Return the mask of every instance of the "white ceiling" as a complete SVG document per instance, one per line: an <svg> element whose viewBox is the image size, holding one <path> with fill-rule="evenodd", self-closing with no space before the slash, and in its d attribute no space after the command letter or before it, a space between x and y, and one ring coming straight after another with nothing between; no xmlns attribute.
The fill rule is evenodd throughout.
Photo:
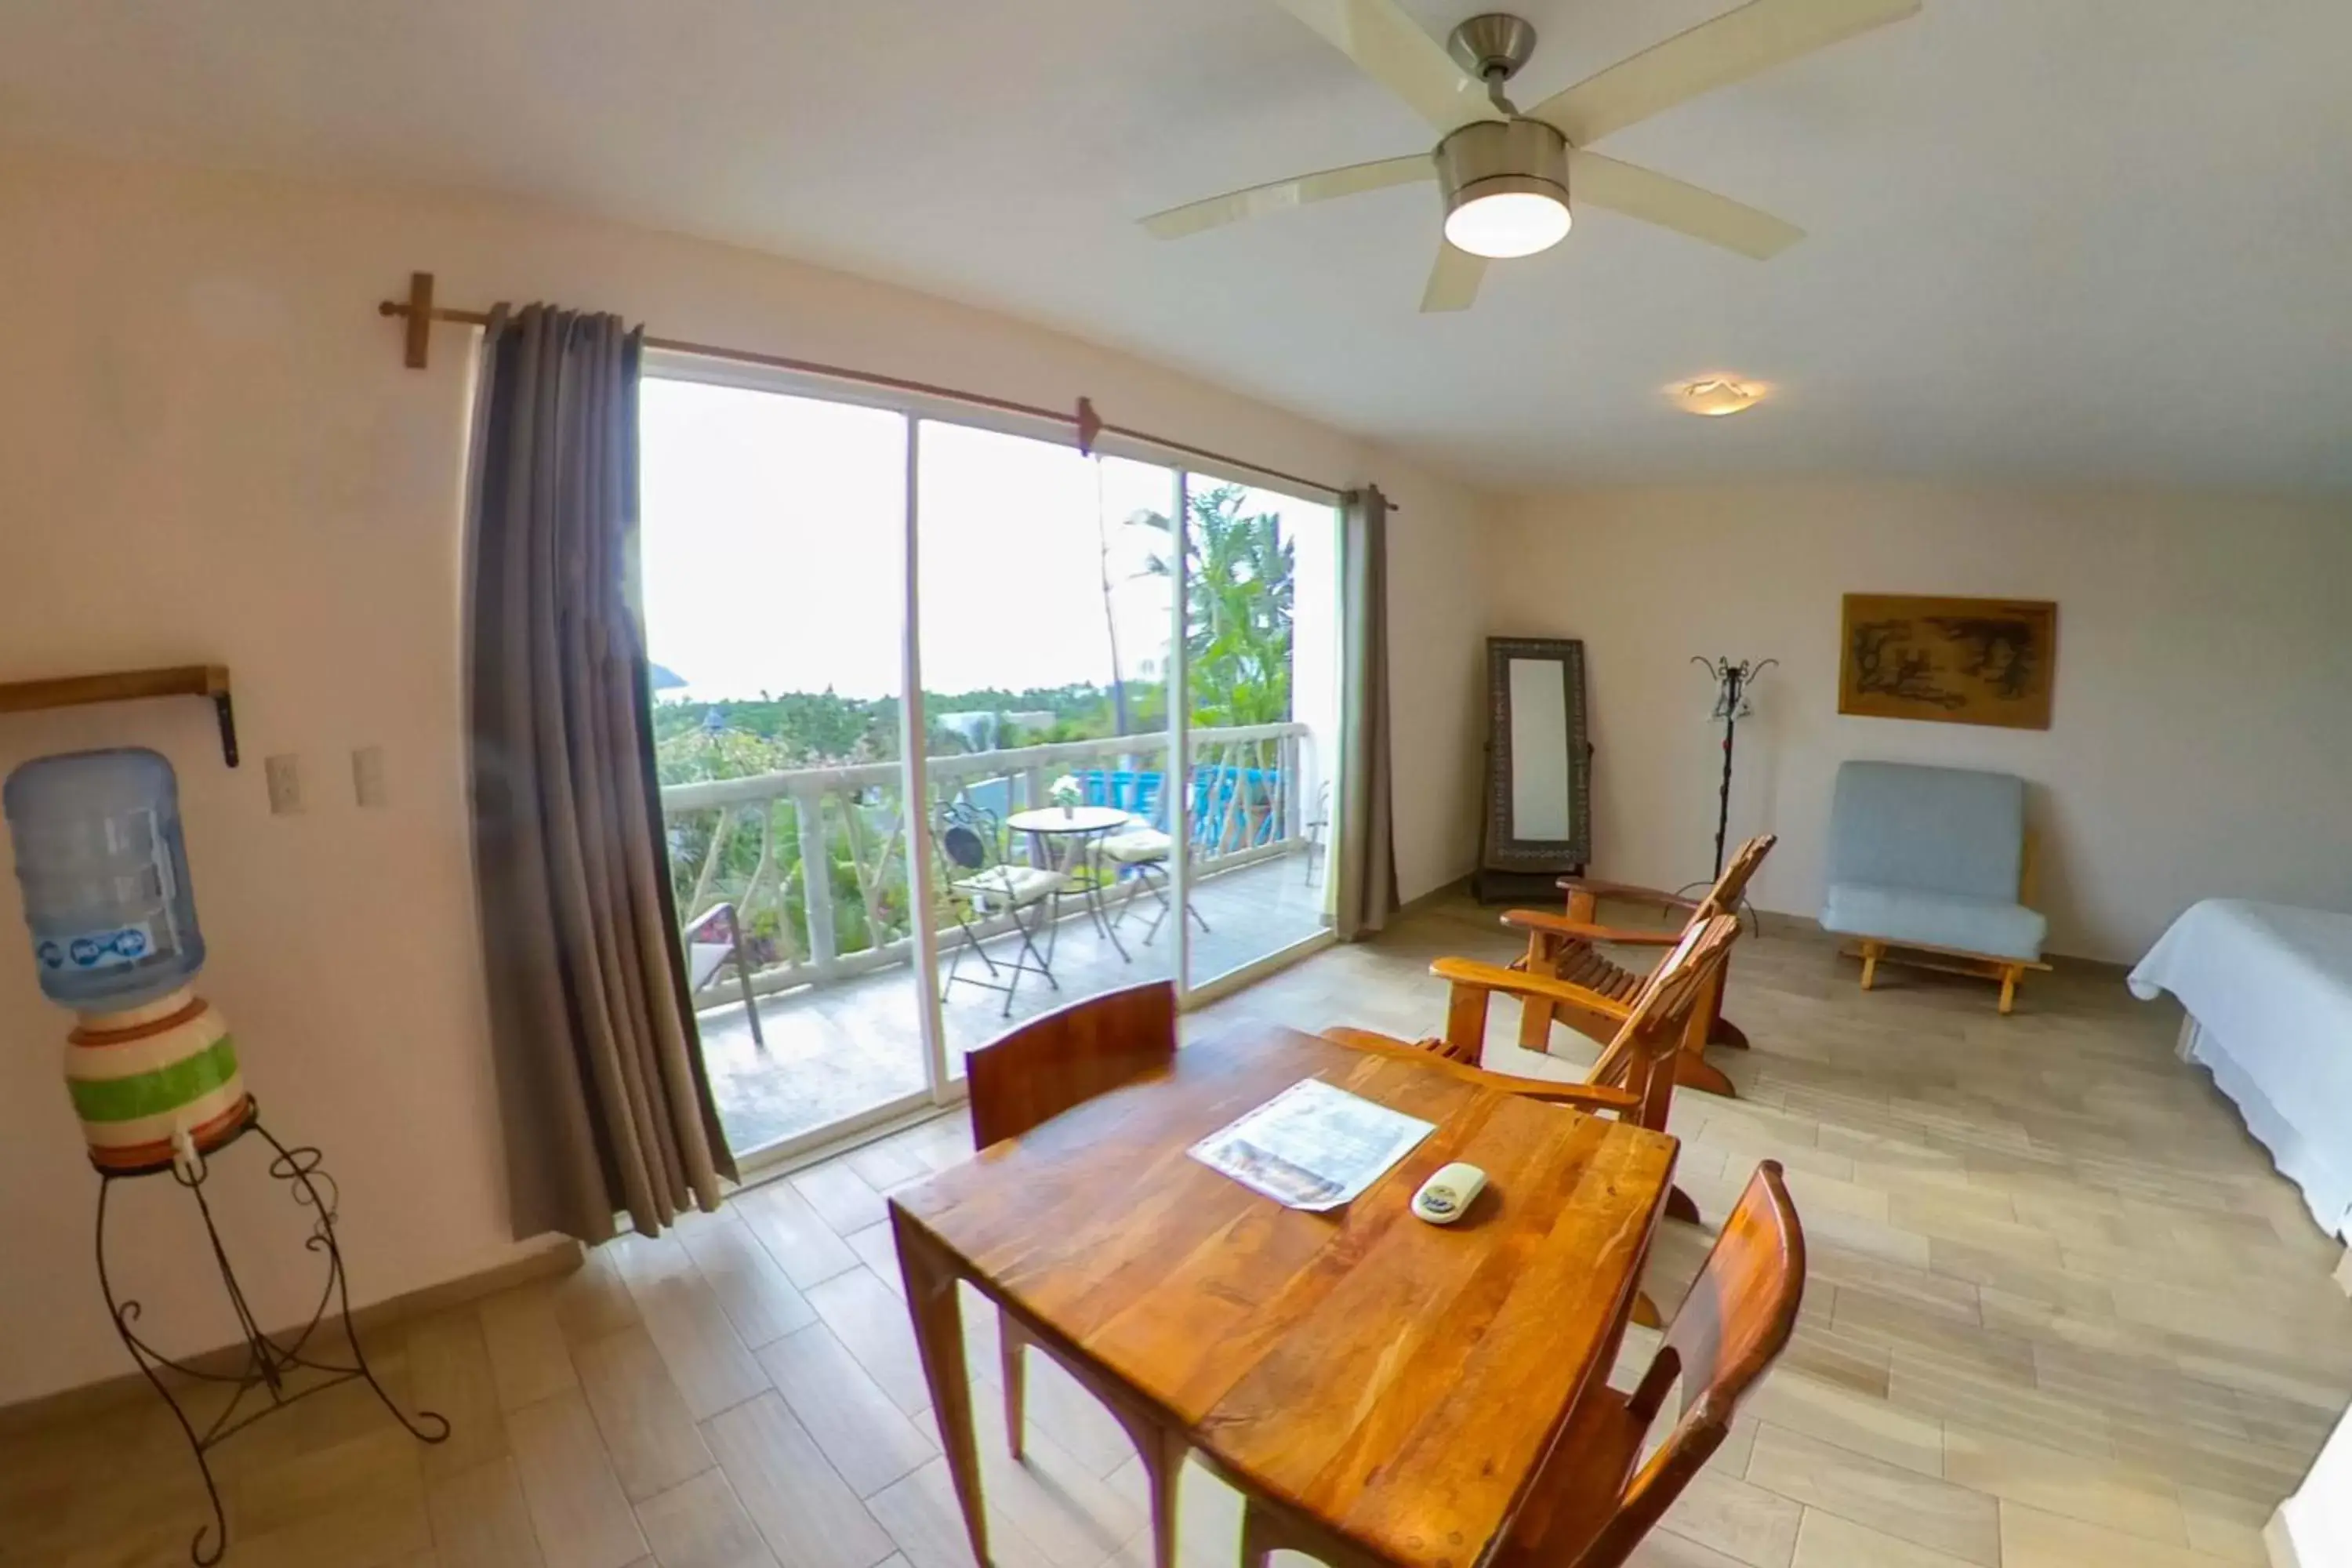
<svg viewBox="0 0 2352 1568"><path fill-rule="evenodd" d="M1665 114L1601 145L1800 223L1811 237L1760 265L1594 210L1556 252L1494 268L1472 313L1415 313L1439 223L1432 187L1400 187L1166 244L1144 237L1134 217L1230 187L1425 147L1422 122L1268 0L13 0L0 10L0 139L504 191L862 270L1062 326L1417 451L1495 486L1823 471L2352 492L2352 6L2340 0L1927 0L1924 15ZM1531 100L1726 7L1728 0L1520 0L1544 38L1514 92ZM1664 384L1717 370L1776 383L1774 401L1734 420L1696 420L1664 405ZM1463 0L1406 0L1434 35L1479 6Z"/></svg>

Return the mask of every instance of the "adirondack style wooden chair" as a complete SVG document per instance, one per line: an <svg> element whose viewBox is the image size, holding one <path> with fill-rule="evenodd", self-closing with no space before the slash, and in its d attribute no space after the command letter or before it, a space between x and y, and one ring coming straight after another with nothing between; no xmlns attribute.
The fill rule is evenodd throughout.
<svg viewBox="0 0 2352 1568"><path fill-rule="evenodd" d="M1689 930L1718 915L1736 916L1747 885L1777 842L1776 836L1765 833L1740 845L1706 896L1694 901L1660 891L1582 877L1561 878L1559 884L1568 895L1565 914L1515 909L1502 915L1503 923L1528 933L1528 951L1513 967L1570 985L1574 994L1524 996L1518 1042L1525 1049L1547 1050L1555 1021L1602 1044L1614 1039L1646 977L1608 958L1596 943L1670 949ZM1746 1035L1721 1015L1725 966L1719 966L1708 992L1700 999L1691 1016L1676 1081L1716 1094L1736 1098L1736 1086L1703 1055L1708 1043L1747 1048ZM1682 932L1627 930L1603 926L1598 922L1597 900L1605 896L1643 900L1691 911Z"/></svg>
<svg viewBox="0 0 2352 1568"><path fill-rule="evenodd" d="M1448 982L1451 993L1444 1034L1412 1043L1352 1027L1326 1028L1324 1037L1358 1048L1438 1057L1451 1070L1528 1097L1617 1116L1652 1131L1665 1131L1675 1076L1693 1011L1710 993L1738 927L1730 916L1717 916L1687 927L1664 962L1643 980L1622 1023L1582 1084L1492 1072L1479 1067L1490 1002L1498 994L1520 999L1577 1000L1562 983L1520 971L1455 958L1439 959L1431 973ZM1667 1214L1696 1224L1700 1215L1688 1195L1676 1187L1668 1194Z"/></svg>

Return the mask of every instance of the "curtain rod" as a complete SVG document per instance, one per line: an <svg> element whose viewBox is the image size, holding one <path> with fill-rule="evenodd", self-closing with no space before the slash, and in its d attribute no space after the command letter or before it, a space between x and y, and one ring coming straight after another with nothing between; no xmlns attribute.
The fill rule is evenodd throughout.
<svg viewBox="0 0 2352 1568"><path fill-rule="evenodd" d="M1071 412L923 382L786 356L648 335L643 339L646 348L787 371L964 404L1068 426L1075 431L1081 455L1092 455L1095 440L1103 434L1121 437L1173 452L1338 495L1348 489L1139 429L1106 422L1098 416L1090 399L1081 396ZM404 364L421 370L428 363L430 326L436 321L487 327L489 312L437 307L433 303L434 274L412 272L408 300L380 301L380 316L405 319Z"/></svg>

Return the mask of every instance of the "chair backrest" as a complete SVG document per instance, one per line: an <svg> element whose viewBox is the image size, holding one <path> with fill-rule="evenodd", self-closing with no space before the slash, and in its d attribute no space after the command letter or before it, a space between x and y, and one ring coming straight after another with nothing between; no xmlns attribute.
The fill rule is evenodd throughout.
<svg viewBox="0 0 2352 1568"><path fill-rule="evenodd" d="M941 808L939 818L939 849L946 861L964 871L982 871L1000 857L1001 828L994 814L961 796Z"/></svg>
<svg viewBox="0 0 2352 1568"><path fill-rule="evenodd" d="M1724 913L1737 916L1748 882L1777 843L1777 835L1767 833L1751 837L1739 846L1707 894L1693 910L1694 921Z"/></svg>
<svg viewBox="0 0 2352 1568"><path fill-rule="evenodd" d="M1717 983L1740 924L1733 915L1718 915L1691 922L1666 958L1652 972L1632 999L1625 1018L1587 1077L1588 1084L1627 1090L1634 1103L1620 1113L1645 1129L1665 1128L1680 1048L1691 1030L1704 1026L1696 1010ZM1423 1047L1453 1061L1475 1066L1482 1058L1489 1000L1493 994L1516 994L1527 1005L1546 995L1538 986L1561 994L1559 981L1458 958L1442 958L1432 964L1432 972L1451 986L1444 1035Z"/></svg>
<svg viewBox="0 0 2352 1568"><path fill-rule="evenodd" d="M1176 1048L1176 1000L1172 984L1158 981L1102 994L1062 1007L1013 1029L966 1058L974 1147L981 1148L1023 1134L1063 1112L1169 1064Z"/></svg>
<svg viewBox="0 0 2352 1568"><path fill-rule="evenodd" d="M1834 788L1827 879L1832 883L1860 883L2014 901L2018 892L2024 829L2024 789L2021 778L1998 773L1852 760L1840 765Z"/></svg>
<svg viewBox="0 0 2352 1568"><path fill-rule="evenodd" d="M1807 1272L1804 1237L1778 1163L1767 1161L1759 1167L1724 1227L1662 1342L1657 1356L1627 1403L1628 1415L1645 1430L1678 1381L1683 1393L1679 1416L1670 1435L1628 1480L1617 1507L1579 1554L1563 1559L1561 1568L1614 1568L1627 1558L1725 1439L1740 1400L1782 1352L1793 1329Z"/></svg>
<svg viewBox="0 0 2352 1568"><path fill-rule="evenodd" d="M1645 1128L1663 1129L1670 1101L1675 1064L1695 1007L1719 973L1740 928L1735 915L1718 914L1691 923L1669 955L1651 973L1633 999L1628 1016L1588 1075L1592 1082L1622 1085L1641 1097L1643 1108L1633 1119Z"/></svg>
<svg viewBox="0 0 2352 1568"><path fill-rule="evenodd" d="M741 958L742 949L740 921L733 904L720 901L684 925L682 936L687 957L689 990L698 992L709 983L730 958Z"/></svg>

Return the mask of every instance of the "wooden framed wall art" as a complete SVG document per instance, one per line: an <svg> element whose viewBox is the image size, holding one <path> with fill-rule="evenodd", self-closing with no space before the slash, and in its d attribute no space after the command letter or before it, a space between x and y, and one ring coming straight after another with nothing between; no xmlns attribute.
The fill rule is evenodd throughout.
<svg viewBox="0 0 2352 1568"><path fill-rule="evenodd" d="M2051 726L2057 607L2053 602L1849 593L1843 598L1838 711L1844 714L2046 730Z"/></svg>

